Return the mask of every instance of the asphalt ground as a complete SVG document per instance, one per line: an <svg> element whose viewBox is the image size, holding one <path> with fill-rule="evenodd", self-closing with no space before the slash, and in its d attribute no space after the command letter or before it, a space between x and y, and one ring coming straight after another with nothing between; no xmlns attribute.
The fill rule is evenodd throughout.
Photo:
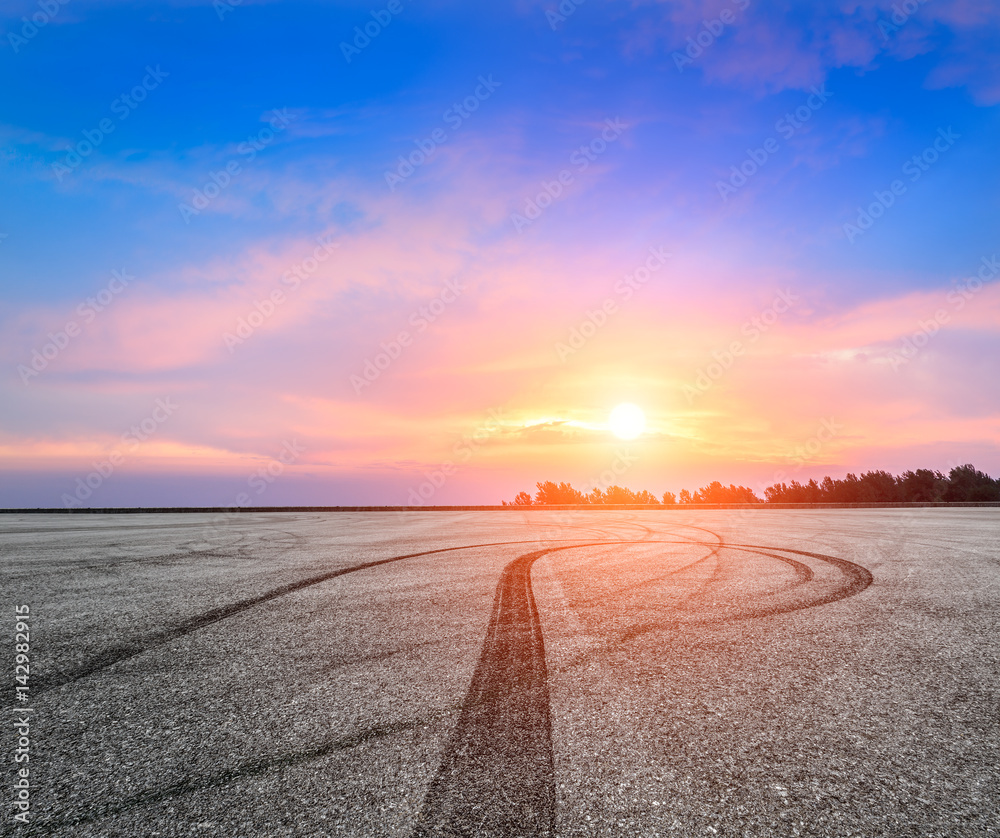
<svg viewBox="0 0 1000 838"><path fill-rule="evenodd" d="M0 523L0 566L6 642L14 656L15 606L30 605L30 816L19 825L7 800L0 834L27 836L549 836L1000 836L1000 567L1000 509L963 509L613 512L564 511L87 515L6 515ZM24 714L10 666L3 694L5 796L14 799L16 718Z"/></svg>

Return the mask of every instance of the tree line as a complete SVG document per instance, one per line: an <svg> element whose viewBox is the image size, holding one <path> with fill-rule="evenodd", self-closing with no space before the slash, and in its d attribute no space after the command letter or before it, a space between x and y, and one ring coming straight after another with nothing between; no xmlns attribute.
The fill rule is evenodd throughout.
<svg viewBox="0 0 1000 838"><path fill-rule="evenodd" d="M804 484L797 481L775 483L764 490L764 498L760 498L751 488L732 484L725 486L716 480L693 492L683 488L678 495L668 491L659 496L645 490L637 492L617 485L584 493L565 482L539 482L534 496L522 490L512 501L502 501L504 506L571 504L632 504L667 505L705 503L856 503L1000 501L1000 478L995 479L968 463L951 469L947 475L935 470L919 469L896 475L880 470L866 472L858 476L849 472L843 480L825 476L819 483L813 478Z"/></svg>

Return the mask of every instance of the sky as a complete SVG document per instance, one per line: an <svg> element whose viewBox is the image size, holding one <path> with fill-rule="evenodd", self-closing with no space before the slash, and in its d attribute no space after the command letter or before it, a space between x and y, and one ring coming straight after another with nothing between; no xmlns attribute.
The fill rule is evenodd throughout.
<svg viewBox="0 0 1000 838"><path fill-rule="evenodd" d="M1000 6L971 0L859 0L768 3L751 0L435 2L6 0L0 20L0 507L491 504L544 480L675 492L717 480L754 486L876 469L948 468L967 462L1000 475L1000 191ZM610 432L608 412L625 401L646 413L646 431L629 442Z"/></svg>

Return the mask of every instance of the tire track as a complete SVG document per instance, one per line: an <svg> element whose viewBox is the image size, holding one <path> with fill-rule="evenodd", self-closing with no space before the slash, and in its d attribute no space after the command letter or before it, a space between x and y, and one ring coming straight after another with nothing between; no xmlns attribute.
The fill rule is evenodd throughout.
<svg viewBox="0 0 1000 838"><path fill-rule="evenodd" d="M640 541L652 543L687 544L709 547L709 552L695 561L670 570L658 576L625 586L604 594L589 597L584 603L589 604L610 600L629 592L634 592L662 581L669 577L682 572L714 558L716 563L713 573L699 585L698 590L689 595L688 598L695 596L701 591L706 589L720 578L723 572L721 558L719 554L724 545L724 539L717 533L702 527L684 524L670 525L669 530L676 530L677 528L692 529L707 533L718 541L714 544L708 543L687 537L680 533L654 531L643 525L648 534ZM688 539L685 541L648 541L650 535L673 535ZM599 557L581 565L599 564L606 560Z"/></svg>
<svg viewBox="0 0 1000 838"><path fill-rule="evenodd" d="M719 555L722 545L716 545L701 557L685 564L639 582L627 585L599 595L589 597L581 602L587 605L593 605L600 602L606 602L660 583L672 576L689 570L711 559L716 558L716 567L713 572L698 588L704 588L714 582L720 574ZM598 558L581 565L585 567L592 564L598 564L604 559ZM679 544L696 543L692 542L671 542ZM647 542L651 543L663 543L661 542Z"/></svg>
<svg viewBox="0 0 1000 838"><path fill-rule="evenodd" d="M774 559L789 566L794 574L794 578L785 584L761 595L765 597L773 597L814 580L815 572L806 564L797 560L782 556L777 553L745 548L741 551ZM688 598L692 600L704 599L718 594L713 594L710 586L720 582L725 582L740 578L739 572L730 568L724 569L720 558L720 562L717 571L709 581L709 585L703 585L700 591Z"/></svg>
<svg viewBox="0 0 1000 838"><path fill-rule="evenodd" d="M483 648L456 725L414 827L412 838L466 837L471 838L549 838L555 834L555 781L550 709L543 638L530 578L532 563L546 555L565 550L613 544L692 543L642 541L628 541L579 543L542 549L522 555L506 566L498 585Z"/></svg>
<svg viewBox="0 0 1000 838"><path fill-rule="evenodd" d="M483 648L457 723L427 794L411 838L466 836L478 838L548 838L555 834L555 777L545 651L531 580L531 566L542 557L559 551L610 545L603 541L552 547L521 555L504 568L497 590ZM843 559L805 551L754 545L644 539L640 541L618 541L613 544L702 544L717 558L722 549L744 550L789 564L796 579L782 591L810 583L816 574L807 564L773 552L792 553L826 562L840 570L845 581L819 597L742 610L733 615L690 621L677 621L675 625L700 625L766 616L818 606L859 593L870 585L873 577L865 568ZM620 638L619 642L674 625L671 621L633 628Z"/></svg>
<svg viewBox="0 0 1000 838"><path fill-rule="evenodd" d="M222 551L242 551L247 545L259 543L261 538L234 532L234 540L227 543L210 545L200 549L193 548L136 558L118 558L101 565L90 565L80 563L87 560L56 562L47 563L43 569L38 569L29 561L22 562L11 575L15 577L19 576L57 575L67 570L90 570L129 565L145 565L150 566L167 565L185 560L194 556L207 557L227 557ZM106 549L123 548L122 544L112 543ZM284 546L284 542L268 542ZM304 537L294 536L300 539Z"/></svg>
<svg viewBox="0 0 1000 838"><path fill-rule="evenodd" d="M713 532L716 541L649 539L649 528L641 540L576 542L525 553L506 565L499 581L483 648L456 726L418 817L412 837L453 836L547 838L555 834L555 784L551 722L544 644L530 576L533 563L548 554L571 549L632 545L668 544L706 547L710 551L694 565L732 549L766 556L791 565L797 581L769 595L809 583L815 574L806 564L768 551L778 551L815 559L837 567L844 579L819 595L744 610L736 614L701 620L666 621L636 627L618 642L655 630L768 616L826 604L860 593L874 581L871 574L858 564L824 554L759 545L727 544ZM77 668L36 685L36 693L68 684L271 600L347 574L403 560L468 549L531 544L538 541L522 540L439 548L375 560L314 575L204 613L145 638L109 649ZM295 754L241 764L216 776L193 778L134 796L106 815L231 782L242 776L259 776L293 762L305 762L366 741L410 729L410 722L382 727Z"/></svg>
<svg viewBox="0 0 1000 838"><path fill-rule="evenodd" d="M751 609L723 619L727 621L738 619L751 619L824 605L856 595L867 588L874 580L872 574L865 568L847 560L823 554L789 548L778 548L761 545L662 540L647 541L600 542L593 544L580 544L556 548L552 550L571 549L575 547L606 546L613 544L656 544L699 545L713 549L705 557L675 570L665 576L682 571L718 554L722 550L741 550L776 559L790 566L797 579L780 590L798 588L814 579L814 571L802 562L767 551L778 551L813 558L834 566L840 571L844 581L839 585L835 585L825 594L805 600ZM718 618L709 618L695 622L685 622L684 625L701 624L722 621ZM716 580L719 575L718 568L712 577L703 584L702 588ZM658 625L681 625L680 621ZM699 590L689 598L702 595ZM602 600L606 597L600 597L586 602Z"/></svg>
<svg viewBox="0 0 1000 838"><path fill-rule="evenodd" d="M268 756L264 755L237 763L217 773L190 776L171 784L147 789L119 802L106 803L99 807L88 806L84 814L33 822L30 835L49 834L61 828L77 827L103 820L144 807L153 806L181 796L201 793L238 782L250 780L335 755L339 752L349 750L383 739L421 729L438 720L440 713L423 718L374 726L297 751Z"/></svg>
<svg viewBox="0 0 1000 838"><path fill-rule="evenodd" d="M36 695L80 680L122 662L138 656L156 647L160 646L275 599L344 575L407 559L467 549L537 543L531 540L487 543L435 549L380 559L322 573L278 587L257 596L244 599L209 611L184 621L170 628L108 648L87 661L71 669L48 676L43 675L34 680L33 691Z"/></svg>
<svg viewBox="0 0 1000 838"><path fill-rule="evenodd" d="M863 591L873 583L874 577L867 569L847 560L823 554L789 548L776 548L763 545L735 544L722 544L720 548L742 550L782 561L791 567L796 577L791 583L763 595L765 598L798 589L814 580L815 573L807 564L767 551L778 551L813 558L835 567L841 572L842 580L839 584L832 584L826 592L811 597L805 596L789 601L766 604L740 609L733 613L692 619L660 620L635 626L620 634L615 645L627 642L645 634L666 629L677 629L695 626L707 626L721 623L765 618L821 606L851 597Z"/></svg>
<svg viewBox="0 0 1000 838"><path fill-rule="evenodd" d="M498 585L485 643L456 727L438 771L428 791L413 834L414 838L439 838L443 836L473 836L477 838L538 838L555 835L555 785L549 696L541 628L530 580L531 565L539 558L566 546L531 552L516 559L505 568Z"/></svg>

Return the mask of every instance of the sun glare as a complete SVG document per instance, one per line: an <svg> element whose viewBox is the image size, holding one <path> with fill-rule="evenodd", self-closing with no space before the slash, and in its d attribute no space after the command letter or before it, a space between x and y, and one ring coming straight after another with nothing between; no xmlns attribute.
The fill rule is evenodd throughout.
<svg viewBox="0 0 1000 838"><path fill-rule="evenodd" d="M646 422L644 413L637 405L629 403L623 403L616 406L611 412L609 419L609 426L614 435L622 439L629 440L637 438L644 431Z"/></svg>

